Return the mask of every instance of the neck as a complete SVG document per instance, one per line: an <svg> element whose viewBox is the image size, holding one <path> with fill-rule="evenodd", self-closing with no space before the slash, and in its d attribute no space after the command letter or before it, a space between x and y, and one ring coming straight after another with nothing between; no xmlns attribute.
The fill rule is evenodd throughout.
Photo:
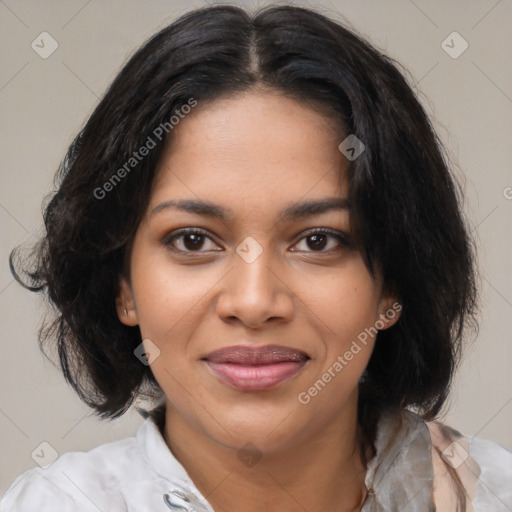
<svg viewBox="0 0 512 512"><path fill-rule="evenodd" d="M342 412L339 416L303 441L284 449L262 453L248 443L241 449L221 445L204 432L188 424L169 403L165 415L164 438L171 451L184 467L198 489L215 510L243 510L247 512L265 511L318 512L327 510L335 512L360 511L366 497L365 477L366 471L362 458L359 431L357 424L357 402ZM369 448L364 452L369 455Z"/></svg>

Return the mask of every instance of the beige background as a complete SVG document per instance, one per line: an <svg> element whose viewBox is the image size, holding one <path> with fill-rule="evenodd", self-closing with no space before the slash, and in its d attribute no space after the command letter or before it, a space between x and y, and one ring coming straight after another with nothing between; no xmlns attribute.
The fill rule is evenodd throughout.
<svg viewBox="0 0 512 512"><path fill-rule="evenodd" d="M16 244L30 239L42 225L41 202L43 195L52 190L52 177L67 147L126 58L142 41L190 8L206 2L119 0L76 0L70 1L0 0L0 30L2 61L0 72L1 143L0 190L0 297L2 353L0 360L0 495L19 472L35 465L30 453L43 441L49 442L59 453L91 447L132 434L141 421L136 412L112 423L97 421L64 382L58 371L40 355L35 337L43 309L39 297L22 289L11 277L7 262L8 254ZM512 72L510 67L512 2L505 0L456 1L396 0L387 2L334 0L309 4L338 19L344 20L405 66L452 157L466 180L467 211L479 244L483 299L481 330L458 375L445 421L464 433L493 440L512 450L512 337L509 323L512 316L511 228L512 210ZM60 46L48 59L42 59L31 47L31 42L43 31L50 33ZM455 60L440 47L443 40L455 30L470 44L467 50Z"/></svg>

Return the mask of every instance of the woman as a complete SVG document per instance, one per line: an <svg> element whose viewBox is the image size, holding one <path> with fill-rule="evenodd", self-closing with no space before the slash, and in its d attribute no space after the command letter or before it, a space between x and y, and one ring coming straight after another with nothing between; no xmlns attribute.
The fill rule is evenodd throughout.
<svg viewBox="0 0 512 512"><path fill-rule="evenodd" d="M33 469L17 478L1 502L3 512L27 510L348 511L512 511L512 454L493 442L467 437L436 421L449 392L467 326L475 321L476 297L473 246L459 206L459 192L447 166L441 146L422 107L393 62L343 26L310 10L291 6L268 7L253 16L236 7L218 6L192 11L151 38L125 65L69 150L60 170L60 186L45 210L46 235L37 248L35 266L18 262L33 291L45 291L59 313L41 332L42 344L56 339L64 375L84 401L105 419L121 416L137 398L145 397L154 405L136 436L100 446L86 453L65 453L46 469ZM11 255L11 268L20 283L24 282Z"/></svg>

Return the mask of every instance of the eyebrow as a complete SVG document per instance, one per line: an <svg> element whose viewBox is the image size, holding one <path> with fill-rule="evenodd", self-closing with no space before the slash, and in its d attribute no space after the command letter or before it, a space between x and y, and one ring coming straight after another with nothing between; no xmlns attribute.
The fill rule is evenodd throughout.
<svg viewBox="0 0 512 512"><path fill-rule="evenodd" d="M349 199L336 197L331 197L318 200L302 201L290 204L279 213L279 221L288 221L297 220L308 216L321 214L333 210L350 210ZM224 221L233 218L233 211L219 205L206 201L191 199L183 199L181 200L168 200L161 203L154 207L150 213L150 217L168 209L173 209L206 216Z"/></svg>

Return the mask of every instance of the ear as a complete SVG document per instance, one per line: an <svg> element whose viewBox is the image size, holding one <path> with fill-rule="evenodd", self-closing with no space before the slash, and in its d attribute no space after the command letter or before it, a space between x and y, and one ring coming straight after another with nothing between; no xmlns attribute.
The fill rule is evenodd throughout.
<svg viewBox="0 0 512 512"><path fill-rule="evenodd" d="M395 295L383 295L379 303L378 313L379 315L379 320L377 320L379 330L383 330L387 329L392 326L397 322L401 315L402 305Z"/></svg>
<svg viewBox="0 0 512 512"><path fill-rule="evenodd" d="M138 318L131 286L125 276L121 276L119 280L119 291L115 301L117 314L120 321L127 326L134 326L138 325Z"/></svg>

